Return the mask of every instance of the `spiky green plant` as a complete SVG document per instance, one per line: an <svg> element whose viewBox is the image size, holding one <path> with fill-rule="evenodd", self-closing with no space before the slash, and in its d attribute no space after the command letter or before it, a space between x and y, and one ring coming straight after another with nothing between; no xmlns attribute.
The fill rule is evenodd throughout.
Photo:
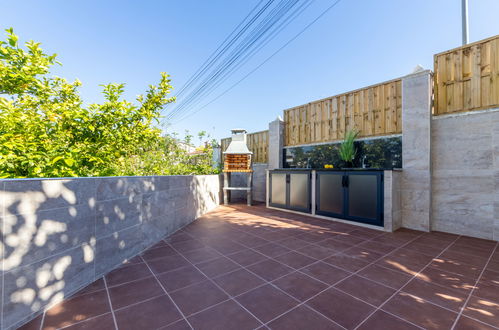
<svg viewBox="0 0 499 330"><path fill-rule="evenodd" d="M340 146L339 151L340 156L342 160L346 162L348 165L352 165L354 158L355 160L356 153L357 151L354 145L354 142L357 137L359 133L356 129L352 129L352 130L347 131L345 135L344 140Z"/></svg>

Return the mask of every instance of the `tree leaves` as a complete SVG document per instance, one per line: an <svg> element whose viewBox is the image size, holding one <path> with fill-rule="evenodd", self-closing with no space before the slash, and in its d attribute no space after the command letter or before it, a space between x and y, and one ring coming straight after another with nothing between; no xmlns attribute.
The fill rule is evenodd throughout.
<svg viewBox="0 0 499 330"><path fill-rule="evenodd" d="M49 76L49 70L56 62L56 55L46 55L37 43L29 40L25 45L26 49L18 46L18 38L12 29L7 29L7 41L0 41L0 177L53 177L129 175L206 174L215 171L211 166L211 146L205 143L201 155L190 155L179 140L172 136L162 136L160 130L153 124L160 116L160 110L175 99L169 96L172 88L169 76L162 71L158 86L149 86L144 96L138 97L137 104L121 99L126 85L113 83L103 85L104 103L85 106L78 92L81 81L68 82L64 78ZM201 135L200 139L209 137Z"/></svg>

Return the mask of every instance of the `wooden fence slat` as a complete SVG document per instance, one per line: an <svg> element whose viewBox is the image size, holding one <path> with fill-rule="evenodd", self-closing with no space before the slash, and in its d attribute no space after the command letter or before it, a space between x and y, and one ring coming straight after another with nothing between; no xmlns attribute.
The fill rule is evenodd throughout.
<svg viewBox="0 0 499 330"><path fill-rule="evenodd" d="M441 53L434 55L434 114L439 115L465 111L472 111L498 107L499 103L499 35L483 40Z"/></svg>

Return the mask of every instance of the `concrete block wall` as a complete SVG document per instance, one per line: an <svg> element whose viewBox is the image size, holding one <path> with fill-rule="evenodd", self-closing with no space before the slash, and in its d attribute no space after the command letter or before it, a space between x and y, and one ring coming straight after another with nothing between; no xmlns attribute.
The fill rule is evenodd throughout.
<svg viewBox="0 0 499 330"><path fill-rule="evenodd" d="M219 204L220 180L218 175L200 176L173 176L43 179L3 180L0 184L0 226L2 232L0 248L1 262L0 329L14 329L33 318L45 308L62 300L155 243L163 237L176 231Z"/></svg>
<svg viewBox="0 0 499 330"><path fill-rule="evenodd" d="M433 168L432 179L432 230L443 231L488 239L499 240L499 109L487 111L434 117L432 123L432 163Z"/></svg>
<svg viewBox="0 0 499 330"><path fill-rule="evenodd" d="M261 202L265 202L266 190L266 171L269 166L265 163L253 163L253 177L252 181L253 185L252 197L254 201ZM243 173L239 173L231 173L231 186L236 187L246 187L247 183L247 174ZM231 202L241 202L246 201L246 191L231 191Z"/></svg>

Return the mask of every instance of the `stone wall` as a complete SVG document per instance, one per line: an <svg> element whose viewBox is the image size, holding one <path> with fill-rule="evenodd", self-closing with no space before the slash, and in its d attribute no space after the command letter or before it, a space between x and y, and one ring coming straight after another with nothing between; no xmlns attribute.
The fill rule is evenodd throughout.
<svg viewBox="0 0 499 330"><path fill-rule="evenodd" d="M176 231L219 204L220 182L218 175L201 176L112 177L104 178L36 179L3 180L0 184L0 222L2 233L0 251L2 259L1 318L0 329L15 328L31 319L45 308L62 300L155 243L163 237Z"/></svg>
<svg viewBox="0 0 499 330"><path fill-rule="evenodd" d="M467 114L444 116L434 116L432 123L432 230L442 231L489 239L499 240L499 109L490 111L465 113Z"/></svg>

